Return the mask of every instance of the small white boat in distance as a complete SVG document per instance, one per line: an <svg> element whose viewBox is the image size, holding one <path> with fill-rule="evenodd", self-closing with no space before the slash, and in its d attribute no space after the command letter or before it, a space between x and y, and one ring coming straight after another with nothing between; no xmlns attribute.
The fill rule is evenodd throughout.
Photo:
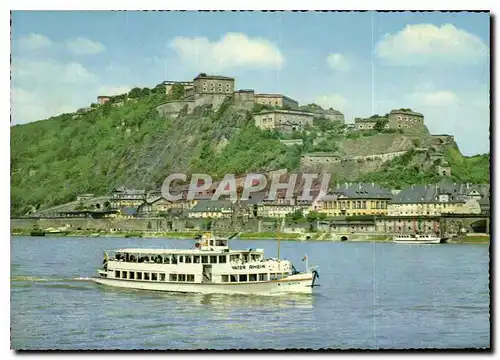
<svg viewBox="0 0 500 360"><path fill-rule="evenodd" d="M319 276L316 268L306 266L306 272L297 271L290 261L277 259L265 259L263 249L231 250L228 245L228 238L213 237L210 233L205 233L198 239L194 249L163 249L131 248L115 250L113 257L109 257L106 251L103 263L103 268L98 270L98 276L92 278L96 283L123 288L192 293L206 293L269 295L276 295L290 293L301 293L310 294Z"/></svg>
<svg viewBox="0 0 500 360"><path fill-rule="evenodd" d="M415 234L411 235L400 235L396 236L393 238L393 242L397 244L439 244L441 241L440 237L438 237L434 235L428 235Z"/></svg>

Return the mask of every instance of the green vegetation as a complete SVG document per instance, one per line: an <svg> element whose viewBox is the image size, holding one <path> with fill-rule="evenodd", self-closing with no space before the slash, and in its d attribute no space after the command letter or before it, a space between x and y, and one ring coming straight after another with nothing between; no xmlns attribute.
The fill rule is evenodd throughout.
<svg viewBox="0 0 500 360"><path fill-rule="evenodd" d="M389 121L387 118L383 118L379 117L379 118L374 126L374 130L378 132L380 132L384 130L384 128L388 122Z"/></svg>
<svg viewBox="0 0 500 360"><path fill-rule="evenodd" d="M234 100L230 97L214 112L210 104L196 108L194 112L179 119L165 118L155 109L169 100L180 99L184 93L183 87L174 86L170 94L166 95L164 86L160 84L152 88L134 88L129 93L111 97L110 101L103 105L92 104L90 108L69 114L62 114L46 120L11 127L11 215L23 215L34 208L38 210L76 200L76 196L84 193L107 194L115 187L144 188L148 190L159 188L167 175L173 172L206 172L216 179L227 173L240 175L253 171L262 171L286 168L291 171L299 169L301 155L314 151L337 151L345 138L343 125L324 119L314 119L315 126L288 136L272 131L264 131L254 126L251 112L236 109L233 105ZM430 183L442 179L436 174L435 167L423 167L424 159L412 151L385 164L382 170L350 181L373 181L389 187L400 187L414 183ZM489 154L463 158L456 147L447 147L444 159L451 165L453 181L481 183L489 181ZM346 138L353 139L389 132L386 128L379 131L349 133ZM303 139L303 146L285 146L279 139ZM255 105L254 112L269 108L262 105ZM313 103L301 109L316 107ZM218 145L229 140L225 147Z"/></svg>
<svg viewBox="0 0 500 360"><path fill-rule="evenodd" d="M455 146L451 147L448 147L445 152L445 158L451 168L452 174L452 179L458 182L483 183L489 183L490 179L490 153L468 157L463 157Z"/></svg>

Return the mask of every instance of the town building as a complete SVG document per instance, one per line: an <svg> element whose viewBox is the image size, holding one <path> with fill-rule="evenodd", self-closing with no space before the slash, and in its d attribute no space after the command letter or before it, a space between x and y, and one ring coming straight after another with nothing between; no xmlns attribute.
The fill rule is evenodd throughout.
<svg viewBox="0 0 500 360"><path fill-rule="evenodd" d="M119 209L125 207L130 207L137 208L145 202L147 193L146 195L146 190L126 189L122 187L112 191L110 198L110 204L112 209Z"/></svg>
<svg viewBox="0 0 500 360"><path fill-rule="evenodd" d="M315 118L325 118L331 121L339 122L343 124L345 123L345 115L336 109L330 108L331 109L311 111L315 116Z"/></svg>
<svg viewBox="0 0 500 360"><path fill-rule="evenodd" d="M378 121L382 121L386 120L386 122L384 125L384 129L389 129L389 123L387 118L379 117L377 118L355 118L355 122L354 127L357 130L374 130L376 125Z"/></svg>
<svg viewBox="0 0 500 360"><path fill-rule="evenodd" d="M266 106L292 109L296 109L299 107L299 103L297 101L290 98L284 95L280 94L254 94L254 102L257 104L268 105Z"/></svg>
<svg viewBox="0 0 500 360"><path fill-rule="evenodd" d="M304 130L305 126L312 126L314 117L311 113L302 112L286 110L276 110L265 110L254 115L255 126L265 130L274 130L287 133Z"/></svg>
<svg viewBox="0 0 500 360"><path fill-rule="evenodd" d="M233 206L231 200L218 200L204 199L198 201L190 210L188 216L190 218L200 218L221 219L225 218L230 219L233 213Z"/></svg>
<svg viewBox="0 0 500 360"><path fill-rule="evenodd" d="M209 75L202 73L196 76L193 81L196 94L234 94L234 89L235 79L231 77L222 76L216 75Z"/></svg>
<svg viewBox="0 0 500 360"><path fill-rule="evenodd" d="M422 113L415 112L410 109L396 109L398 110L393 110L389 113L388 117L389 123L388 121L389 128L396 129L403 129L403 130L411 128L419 127L424 125L424 117Z"/></svg>
<svg viewBox="0 0 500 360"><path fill-rule="evenodd" d="M89 193L85 194L82 194L77 196L76 199L78 201L85 201L90 200L96 197L94 196L96 195Z"/></svg>
<svg viewBox="0 0 500 360"><path fill-rule="evenodd" d="M451 184L444 182L439 184L425 185L412 185L404 189L396 195L393 198L389 203L388 216L439 216L443 214L480 214L484 211L486 202L481 199L489 197L489 185ZM483 210L481 207L481 201L483 204Z"/></svg>
<svg viewBox="0 0 500 360"><path fill-rule="evenodd" d="M374 183L346 183L342 185L338 185L323 197L317 199L314 206L315 210L328 216L354 216L377 215L386 215L388 202L392 197L391 191L380 186Z"/></svg>
<svg viewBox="0 0 500 360"><path fill-rule="evenodd" d="M189 90L194 88L194 82L192 81L165 81L162 83L165 87L166 95L171 94L173 86L177 84L182 86L183 87L185 92L188 92Z"/></svg>
<svg viewBox="0 0 500 360"><path fill-rule="evenodd" d="M97 99L97 103L100 105L102 105L110 101L111 97L109 96L98 96Z"/></svg>
<svg viewBox="0 0 500 360"><path fill-rule="evenodd" d="M316 152L304 154L301 158L301 164L304 166L325 165L329 165L339 163L342 159L338 153L328 152Z"/></svg>

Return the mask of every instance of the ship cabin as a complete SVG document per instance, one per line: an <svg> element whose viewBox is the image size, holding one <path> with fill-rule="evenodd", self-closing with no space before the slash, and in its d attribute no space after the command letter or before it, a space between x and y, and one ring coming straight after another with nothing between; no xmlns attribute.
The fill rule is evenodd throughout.
<svg viewBox="0 0 500 360"><path fill-rule="evenodd" d="M288 276L291 269L289 262L285 260L269 259L264 259L264 249L229 250L227 239L209 238L202 238L197 243L195 249L120 249L112 251L110 256L106 255L103 268L99 273L103 277L123 280L146 281L184 282L193 283L231 283L273 281L282 279Z"/></svg>

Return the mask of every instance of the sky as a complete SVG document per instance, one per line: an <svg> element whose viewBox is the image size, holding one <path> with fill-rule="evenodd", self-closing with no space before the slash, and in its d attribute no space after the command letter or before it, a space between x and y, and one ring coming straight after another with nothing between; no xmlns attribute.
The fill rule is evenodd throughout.
<svg viewBox="0 0 500 360"><path fill-rule="evenodd" d="M100 95L122 94L134 87L152 87L166 80L190 80L201 72L235 77L235 89L251 89L265 93L282 93L304 104L313 102L327 108L332 107L343 112L349 124L354 118L387 113L394 108L409 108L424 114L426 124L432 134L453 134L463 154L472 155L489 152L490 98L490 19L487 13L406 12L219 12L13 11L12 15L11 52L11 124L31 122L88 106Z"/></svg>

